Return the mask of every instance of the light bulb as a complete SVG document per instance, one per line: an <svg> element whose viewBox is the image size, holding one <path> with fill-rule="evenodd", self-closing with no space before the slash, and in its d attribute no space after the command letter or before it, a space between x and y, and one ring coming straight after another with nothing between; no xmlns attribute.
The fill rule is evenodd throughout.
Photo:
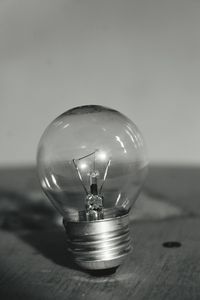
<svg viewBox="0 0 200 300"><path fill-rule="evenodd" d="M86 269L105 269L117 267L131 249L128 214L139 193L145 178L147 169L147 163L143 138L135 124L121 113L112 109L95 105L88 105L74 108L65 112L53 121L46 129L39 142L37 158L38 172L42 188L55 207L63 217L64 224L67 234L69 247L77 264Z"/></svg>

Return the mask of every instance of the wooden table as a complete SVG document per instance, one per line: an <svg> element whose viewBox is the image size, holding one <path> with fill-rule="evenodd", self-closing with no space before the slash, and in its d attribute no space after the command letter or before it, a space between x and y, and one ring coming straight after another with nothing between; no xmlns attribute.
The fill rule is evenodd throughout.
<svg viewBox="0 0 200 300"><path fill-rule="evenodd" d="M27 299L57 299L92 299L121 299L145 299L160 300L164 299L183 300L200 299L200 169L189 167L178 167L152 166L143 193L131 213L130 220L131 233L133 241L133 250L124 263L118 269L116 273L109 276L104 275L94 276L78 268L67 254L66 249L66 242L64 229L60 225L60 218L41 192L36 177L34 168L13 168L0 170L0 239L1 243L0 252L0 299Z"/></svg>

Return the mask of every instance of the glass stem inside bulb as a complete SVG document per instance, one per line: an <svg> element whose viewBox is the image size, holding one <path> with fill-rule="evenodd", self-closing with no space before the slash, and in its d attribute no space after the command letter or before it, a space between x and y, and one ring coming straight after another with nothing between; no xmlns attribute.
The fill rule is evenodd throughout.
<svg viewBox="0 0 200 300"><path fill-rule="evenodd" d="M103 197L98 192L98 181L97 177L98 175L98 171L94 170L93 171L90 175L90 192L86 197L86 220L90 221L93 220L97 220L102 219L104 218L103 209Z"/></svg>
<svg viewBox="0 0 200 300"><path fill-rule="evenodd" d="M103 204L103 200L102 191L103 185L106 179L111 160L109 160L106 166L103 178L103 181L99 189L98 184L98 177L100 176L99 172L96 167L96 152L100 150L97 150L93 151L93 152L78 159L73 159L73 162L78 175L79 180L80 180L84 190L86 192L85 205L85 219L88 221L104 219ZM85 159L91 156L94 156L93 165L92 170L88 173L89 179L89 191L85 185L82 176L81 171L79 168L79 162L84 159ZM82 164L82 168L84 166L85 168L86 164Z"/></svg>

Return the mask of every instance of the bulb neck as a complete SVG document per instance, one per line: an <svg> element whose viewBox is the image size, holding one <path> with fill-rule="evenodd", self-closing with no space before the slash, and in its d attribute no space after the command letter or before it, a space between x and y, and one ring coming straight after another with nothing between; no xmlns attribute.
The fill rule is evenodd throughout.
<svg viewBox="0 0 200 300"><path fill-rule="evenodd" d="M72 254L76 263L84 269L93 270L114 268L120 265L123 260L128 253L131 249L130 241L129 226L129 220L128 215L125 215L113 218L91 221L69 222L64 219L63 222L66 230L68 242L68 247Z"/></svg>

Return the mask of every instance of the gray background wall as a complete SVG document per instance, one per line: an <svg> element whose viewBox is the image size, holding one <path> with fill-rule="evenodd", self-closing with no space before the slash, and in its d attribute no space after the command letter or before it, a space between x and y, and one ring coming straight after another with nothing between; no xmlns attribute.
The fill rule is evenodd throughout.
<svg viewBox="0 0 200 300"><path fill-rule="evenodd" d="M77 1L57 0L0 0L0 166L34 163L37 143L46 125L59 114L73 106L92 103L109 106L119 110L128 116L139 126L145 137L150 159L153 163L186 164L200 164L200 98L200 1L184 0L81 0Z"/></svg>

